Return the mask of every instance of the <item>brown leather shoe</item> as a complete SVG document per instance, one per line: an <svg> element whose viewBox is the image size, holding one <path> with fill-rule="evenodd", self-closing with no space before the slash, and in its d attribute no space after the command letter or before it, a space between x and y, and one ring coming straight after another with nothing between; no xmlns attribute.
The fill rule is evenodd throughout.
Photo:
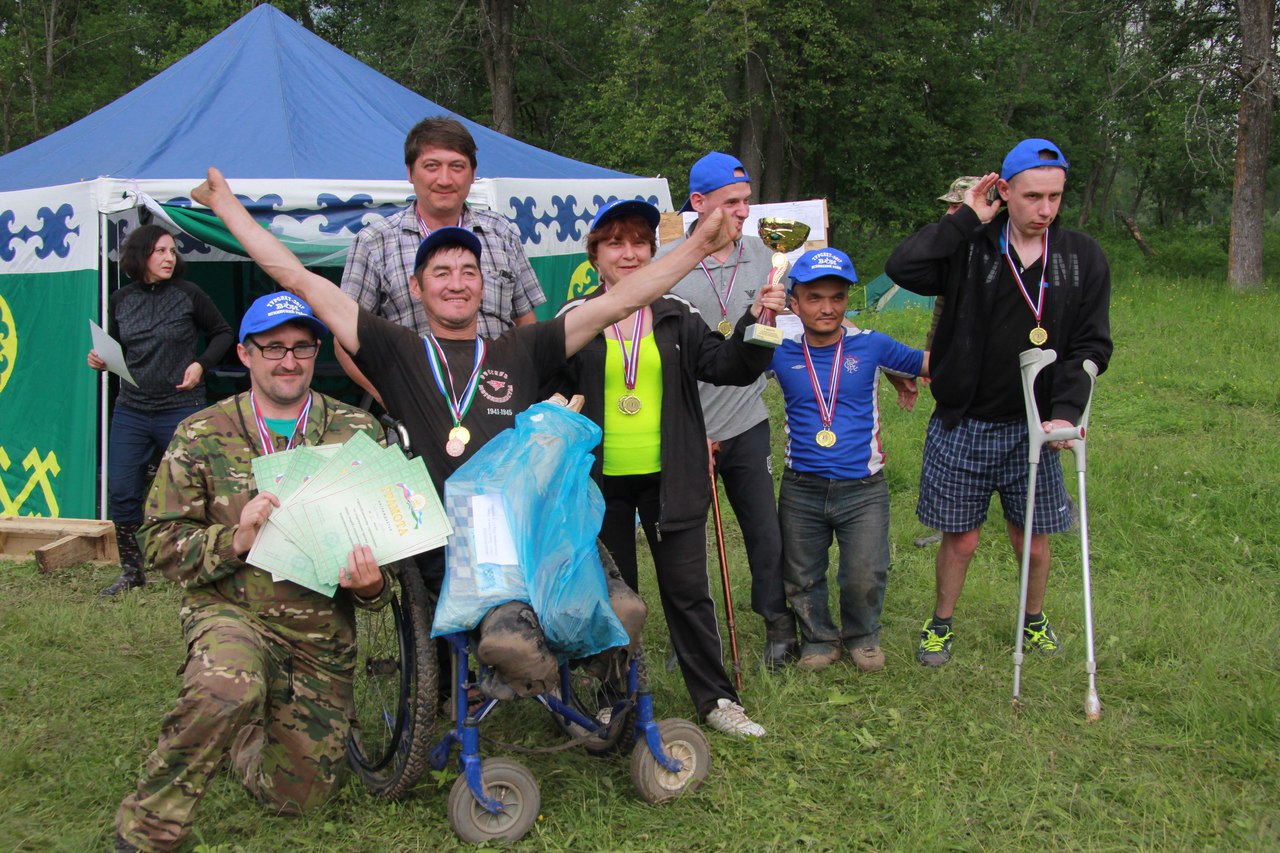
<svg viewBox="0 0 1280 853"><path fill-rule="evenodd" d="M813 649L803 652L796 666L801 669L814 672L822 670L839 660L842 652L838 646L829 650Z"/></svg>
<svg viewBox="0 0 1280 853"><path fill-rule="evenodd" d="M883 650L878 646L870 647L857 647L849 649L850 656L860 671L868 673L878 671L885 667L885 656Z"/></svg>

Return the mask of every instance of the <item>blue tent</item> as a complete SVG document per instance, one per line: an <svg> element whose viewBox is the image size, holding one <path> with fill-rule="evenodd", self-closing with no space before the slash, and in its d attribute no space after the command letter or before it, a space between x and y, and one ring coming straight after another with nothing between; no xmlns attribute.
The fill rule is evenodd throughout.
<svg viewBox="0 0 1280 853"><path fill-rule="evenodd" d="M247 179L404 180L403 141L408 128L426 116L450 113L447 109L407 89L327 43L270 5L262 4L206 44L128 94L66 128L0 158L0 191L52 186L109 176L127 179L197 179L210 164L218 164L229 177ZM630 177L623 173L582 163L509 138L462 118L478 144L478 177L588 179Z"/></svg>

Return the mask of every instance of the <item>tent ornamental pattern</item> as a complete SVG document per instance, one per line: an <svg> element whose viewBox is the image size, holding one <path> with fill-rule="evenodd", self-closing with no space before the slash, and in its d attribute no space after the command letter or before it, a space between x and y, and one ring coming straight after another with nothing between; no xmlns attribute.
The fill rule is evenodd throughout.
<svg viewBox="0 0 1280 853"><path fill-rule="evenodd" d="M13 245L15 241L29 242L34 239L39 241L34 254L42 260L53 254L64 259L70 251L69 238L80 233L79 226L72 227L68 224L76 214L71 204L62 204L55 210L42 206L35 215L40 226L37 231L24 224L19 230L12 230L18 216L14 210L0 210L0 261L13 261L17 253Z"/></svg>

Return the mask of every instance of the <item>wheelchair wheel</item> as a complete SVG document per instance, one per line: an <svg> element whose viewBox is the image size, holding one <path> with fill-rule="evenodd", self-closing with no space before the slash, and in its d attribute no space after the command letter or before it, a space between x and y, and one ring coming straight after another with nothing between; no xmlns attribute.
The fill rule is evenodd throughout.
<svg viewBox="0 0 1280 853"><path fill-rule="evenodd" d="M357 659L354 687L355 720L348 743L348 761L368 790L376 796L390 800L403 799L425 770L437 708L437 661L429 630L433 611L417 566L411 559L393 564L390 572L395 589L391 601L379 611L357 610Z"/></svg>
<svg viewBox="0 0 1280 853"><path fill-rule="evenodd" d="M464 843L477 844L493 841L514 841L524 836L537 819L540 807L540 793L535 778L523 765L508 759L494 758L484 760L481 766L483 783L487 795L502 804L504 813L491 814L475 799L464 776L459 776L452 788L448 802L449 825Z"/></svg>
<svg viewBox="0 0 1280 853"><path fill-rule="evenodd" d="M682 719L665 719L657 723L663 747L668 756L679 760L683 766L679 772L671 772L658 763L643 740L637 742L632 755L632 781L640 798L649 803L657 804L669 801L688 791L695 790L708 775L710 764L710 750L705 734L694 724Z"/></svg>

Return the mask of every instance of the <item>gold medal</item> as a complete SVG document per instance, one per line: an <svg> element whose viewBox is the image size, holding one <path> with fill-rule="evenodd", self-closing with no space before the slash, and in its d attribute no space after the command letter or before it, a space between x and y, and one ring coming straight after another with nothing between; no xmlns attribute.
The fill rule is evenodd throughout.
<svg viewBox="0 0 1280 853"><path fill-rule="evenodd" d="M448 436L450 441L456 441L464 446L469 443L471 436L469 431L465 426L457 425L450 429Z"/></svg>
<svg viewBox="0 0 1280 853"><path fill-rule="evenodd" d="M450 438L446 443L445 450L448 455L455 458L461 456L465 451L465 444L455 438Z"/></svg>
<svg viewBox="0 0 1280 853"><path fill-rule="evenodd" d="M718 331L726 338L729 338L733 332L733 324L725 318L717 326Z"/></svg>
<svg viewBox="0 0 1280 853"><path fill-rule="evenodd" d="M817 433L815 439L818 445L825 448L829 448L835 445L837 439L835 433L828 428L824 428Z"/></svg>
<svg viewBox="0 0 1280 853"><path fill-rule="evenodd" d="M1029 339L1032 344L1038 347L1043 345L1047 342L1048 334L1045 329L1038 325L1029 333Z"/></svg>
<svg viewBox="0 0 1280 853"><path fill-rule="evenodd" d="M626 415L636 415L641 409L641 400L633 394L626 394L619 398L617 406L620 412Z"/></svg>

